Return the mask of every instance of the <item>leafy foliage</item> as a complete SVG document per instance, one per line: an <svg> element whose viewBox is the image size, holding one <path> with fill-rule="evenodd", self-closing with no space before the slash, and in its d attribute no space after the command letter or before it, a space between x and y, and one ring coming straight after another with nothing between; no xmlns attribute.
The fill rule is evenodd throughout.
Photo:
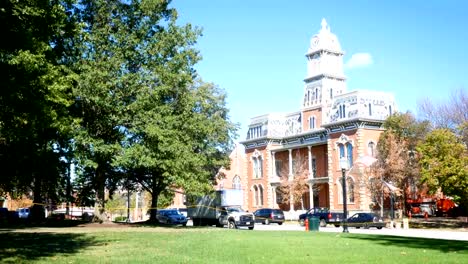
<svg viewBox="0 0 468 264"><path fill-rule="evenodd" d="M98 199L104 208L104 187L112 191L122 181L139 185L152 194L152 218L155 218L159 195L170 187L183 188L194 193L207 188L220 166L229 166L227 153L235 126L229 122L224 91L211 84L195 81L196 74L192 66L201 58L193 47L201 31L189 25L182 26L176 25L177 15L175 10L168 7L168 1L82 1L81 16L85 25L81 47L83 54L79 64L80 80L76 92L78 113L82 120L76 139L80 165L87 172L83 174L98 192Z"/></svg>
<svg viewBox="0 0 468 264"><path fill-rule="evenodd" d="M418 153L415 151L417 144L423 140L430 127L428 122L418 122L412 114L408 112L406 113L396 113L388 118L384 123L385 130L381 135L377 147L377 162L370 168L370 172L365 180L365 184L369 187L373 201L378 204L380 208L383 208L382 202L393 193L397 195L403 195L403 201L415 194L416 189L421 186L418 161L419 157ZM399 191L389 189L384 182L391 184L399 189Z"/></svg>
<svg viewBox="0 0 468 264"><path fill-rule="evenodd" d="M3 86L0 90L0 105L2 109L0 116L0 160L5 177L1 177L0 189L5 192L21 194L33 190L35 203L43 202L44 196L54 200L60 199L63 182L63 176L66 172L66 166L61 158L61 146L69 137L73 121L69 114L69 108L72 102L72 88L75 76L70 70L65 58L70 51L68 44L75 33L76 25L67 12L74 1L1 1L0 8L1 34L3 38L9 40L0 42L0 82Z"/></svg>
<svg viewBox="0 0 468 264"><path fill-rule="evenodd" d="M466 205L468 205L468 155L467 146L463 143L462 139L448 129L436 129L427 135L425 142L419 145L417 149L421 154L420 162L421 166L422 182L426 184L433 193L440 190L445 194L453 197L456 202Z"/></svg>

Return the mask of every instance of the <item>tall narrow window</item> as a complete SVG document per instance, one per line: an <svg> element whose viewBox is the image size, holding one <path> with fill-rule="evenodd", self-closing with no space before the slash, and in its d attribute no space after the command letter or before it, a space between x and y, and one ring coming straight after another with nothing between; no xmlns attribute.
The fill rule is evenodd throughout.
<svg viewBox="0 0 468 264"><path fill-rule="evenodd" d="M342 105L340 105L339 108L339 118L341 119L343 116Z"/></svg>
<svg viewBox="0 0 468 264"><path fill-rule="evenodd" d="M258 198L259 202L259 206L263 206L263 188L260 184L259 189L259 200Z"/></svg>
<svg viewBox="0 0 468 264"><path fill-rule="evenodd" d="M283 199L281 191L280 192L279 188L275 188L276 198L276 203L278 204L282 204L282 201Z"/></svg>
<svg viewBox="0 0 468 264"><path fill-rule="evenodd" d="M371 157L375 157L375 143L373 142L369 142L368 145L368 153Z"/></svg>
<svg viewBox="0 0 468 264"><path fill-rule="evenodd" d="M389 106L389 114L391 117L392 113L392 108L393 107Z"/></svg>
<svg viewBox="0 0 468 264"><path fill-rule="evenodd" d="M253 190L254 202L255 206L258 206L259 205L258 196L258 189L256 185L253 186Z"/></svg>
<svg viewBox="0 0 468 264"><path fill-rule="evenodd" d="M344 104L342 108L343 114L343 118L346 118L346 111L345 106Z"/></svg>
<svg viewBox="0 0 468 264"><path fill-rule="evenodd" d="M254 178L258 178L258 160L255 156L255 158L253 158L253 168Z"/></svg>
<svg viewBox="0 0 468 264"><path fill-rule="evenodd" d="M369 102L368 108L369 112L369 116L373 115L372 114L372 107L370 103Z"/></svg>
<svg viewBox="0 0 468 264"><path fill-rule="evenodd" d="M353 182L352 178L348 178L347 181L347 185L348 189L347 187L348 202L353 203L354 203L355 199L354 201L354 180Z"/></svg>
<svg viewBox="0 0 468 264"><path fill-rule="evenodd" d="M315 129L316 125L316 120L314 116L310 116L312 117L309 117L309 129Z"/></svg>
<svg viewBox="0 0 468 264"><path fill-rule="evenodd" d="M317 166L316 165L316 158L312 158L312 169L313 177L316 177Z"/></svg>
<svg viewBox="0 0 468 264"><path fill-rule="evenodd" d="M333 88L330 88L330 99L333 99Z"/></svg>
<svg viewBox="0 0 468 264"><path fill-rule="evenodd" d="M318 100L318 88L316 88L315 91L315 100Z"/></svg>
<svg viewBox="0 0 468 264"><path fill-rule="evenodd" d="M253 172L254 178L262 178L263 170L263 161L261 156L257 156L259 157L254 157L252 158L253 166Z"/></svg>
<svg viewBox="0 0 468 264"><path fill-rule="evenodd" d="M339 151L340 157L339 155L340 159L345 157L345 151L344 146L345 145L341 144L339 146Z"/></svg>
<svg viewBox="0 0 468 264"><path fill-rule="evenodd" d="M263 176L263 161L261 157L257 158L259 159L259 169L258 174L259 178L262 178Z"/></svg>
<svg viewBox="0 0 468 264"><path fill-rule="evenodd" d="M351 168L353 164L353 146L349 143L346 144L347 150L347 156L348 164L349 168Z"/></svg>
<svg viewBox="0 0 468 264"><path fill-rule="evenodd" d="M282 163L282 161L280 160L275 160L275 166L276 176L281 177Z"/></svg>
<svg viewBox="0 0 468 264"><path fill-rule="evenodd" d="M237 175L233 178L232 187L234 189L241 189L241 181L239 176Z"/></svg>

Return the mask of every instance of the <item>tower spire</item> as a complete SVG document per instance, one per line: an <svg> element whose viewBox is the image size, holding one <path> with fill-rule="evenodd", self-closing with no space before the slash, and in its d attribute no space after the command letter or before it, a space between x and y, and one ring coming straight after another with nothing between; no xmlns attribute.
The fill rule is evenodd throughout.
<svg viewBox="0 0 468 264"><path fill-rule="evenodd" d="M328 25L325 19L326 18L322 18L321 25L321 31L328 31L330 30Z"/></svg>

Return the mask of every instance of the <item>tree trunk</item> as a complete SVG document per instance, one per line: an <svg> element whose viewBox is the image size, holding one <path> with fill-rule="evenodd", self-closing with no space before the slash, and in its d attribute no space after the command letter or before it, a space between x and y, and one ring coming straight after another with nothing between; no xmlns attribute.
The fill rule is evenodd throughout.
<svg viewBox="0 0 468 264"><path fill-rule="evenodd" d="M156 219L157 209L157 204L159 193L160 192L157 192L153 191L152 196L151 206L150 211L150 217L149 221L152 222L158 222L157 217Z"/></svg>
<svg viewBox="0 0 468 264"><path fill-rule="evenodd" d="M35 173L33 173L34 185L33 192L33 205L30 212L30 218L32 222L40 222L45 219L45 213L42 198L42 188L41 183L42 185L41 177L39 176Z"/></svg>
<svg viewBox="0 0 468 264"><path fill-rule="evenodd" d="M105 174L100 165L99 164L96 170L96 201L95 210L100 221L107 221L107 218L105 214Z"/></svg>
<svg viewBox="0 0 468 264"><path fill-rule="evenodd" d="M151 196L152 194L150 213L150 217L149 221L151 222L155 222L157 223L158 221L156 217L157 213L157 210L158 198L161 191L158 189L158 185L156 179L153 179L157 177L154 177L153 175L152 187L151 185L152 189Z"/></svg>
<svg viewBox="0 0 468 264"><path fill-rule="evenodd" d="M71 163L72 165L71 161L69 165L68 174L66 180L66 216L69 217L70 215L70 210L71 196L71 180L72 168Z"/></svg>

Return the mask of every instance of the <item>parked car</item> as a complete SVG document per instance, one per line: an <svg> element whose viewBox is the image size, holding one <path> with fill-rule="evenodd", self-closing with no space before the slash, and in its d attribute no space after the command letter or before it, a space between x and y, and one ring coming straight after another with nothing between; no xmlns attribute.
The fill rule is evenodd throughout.
<svg viewBox="0 0 468 264"><path fill-rule="evenodd" d="M180 214L184 215L188 220L189 218L187 212L187 208L168 208L164 210L170 209L175 210L177 210Z"/></svg>
<svg viewBox="0 0 468 264"><path fill-rule="evenodd" d="M276 223L280 225L282 225L285 219L283 211L279 209L265 208L261 209L259 209L254 212L255 220L256 223L260 223L268 225L271 223Z"/></svg>
<svg viewBox="0 0 468 264"><path fill-rule="evenodd" d="M8 222L8 209L6 208L1 207L0 210L0 225L5 224Z"/></svg>
<svg viewBox="0 0 468 264"><path fill-rule="evenodd" d="M347 219L348 226L351 227L359 228L361 227L366 228L375 227L378 229L382 229L385 225L385 224L382 219L382 218L372 213L356 213Z"/></svg>
<svg viewBox="0 0 468 264"><path fill-rule="evenodd" d="M28 208L19 208L18 210L17 208L18 216L20 219L24 219L28 218L30 213L30 209Z"/></svg>
<svg viewBox="0 0 468 264"><path fill-rule="evenodd" d="M158 210L156 217L160 223L172 225L176 225L181 224L184 226L186 226L188 219L176 209L160 209L162 210Z"/></svg>
<svg viewBox="0 0 468 264"><path fill-rule="evenodd" d="M319 218L321 227L325 227L328 224L332 224L338 227L343 220L344 218L343 213L337 212L332 212L327 208L311 208L310 210L303 214L299 215L299 223L302 227L303 226L306 218L314 217Z"/></svg>

